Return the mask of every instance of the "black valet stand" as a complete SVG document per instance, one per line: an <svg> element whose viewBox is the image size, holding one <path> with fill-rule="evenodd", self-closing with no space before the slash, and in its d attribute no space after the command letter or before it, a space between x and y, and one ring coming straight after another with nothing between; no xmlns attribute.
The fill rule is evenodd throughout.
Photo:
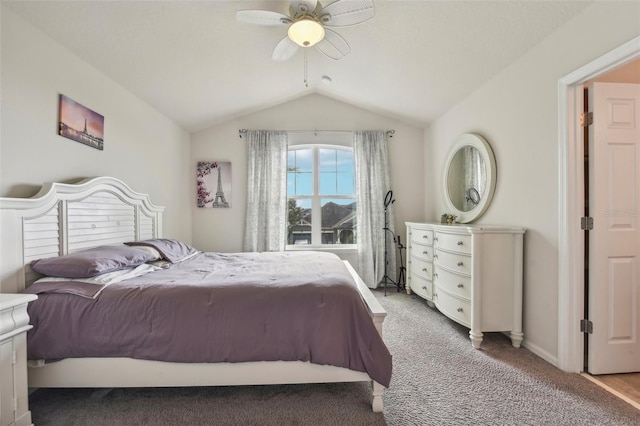
<svg viewBox="0 0 640 426"><path fill-rule="evenodd" d="M400 235L396 236L398 250L400 257L400 265L398 274L397 285L399 289L406 290L406 267L404 266L403 255L403 251L406 247L402 244L400 239Z"/></svg>
<svg viewBox="0 0 640 426"><path fill-rule="evenodd" d="M395 202L395 199L393 199L393 194L391 190L389 190L386 195L384 201L384 211L385 215L384 224L384 260L385 274L381 281L384 286L384 295L387 296L387 284L390 283L397 287L397 291L399 292L401 287L399 283L401 281L396 282L389 276L387 272L388 264L388 255L387 232L391 233L394 243L396 242L396 237L395 235L388 226L388 209L391 204ZM399 278L403 278L404 282L404 267L401 266ZM401 245L398 238L398 244Z"/></svg>

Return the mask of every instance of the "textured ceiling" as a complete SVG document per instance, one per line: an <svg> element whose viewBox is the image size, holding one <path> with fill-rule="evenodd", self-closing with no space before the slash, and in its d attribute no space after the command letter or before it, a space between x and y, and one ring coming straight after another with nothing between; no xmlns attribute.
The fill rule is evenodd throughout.
<svg viewBox="0 0 640 426"><path fill-rule="evenodd" d="M586 1L425 1L375 0L376 17L360 25L336 29L351 45L351 53L339 61L326 58L313 47L307 49L308 88L304 83L304 49L286 62L271 61L272 49L286 33L286 27L265 27L236 22L235 11L242 9L263 9L287 13L289 1L40 1L2 1L5 6L189 131L196 131L230 119L312 93L318 93L419 126L425 126L590 4ZM329 86L321 81L324 74L333 79Z"/></svg>

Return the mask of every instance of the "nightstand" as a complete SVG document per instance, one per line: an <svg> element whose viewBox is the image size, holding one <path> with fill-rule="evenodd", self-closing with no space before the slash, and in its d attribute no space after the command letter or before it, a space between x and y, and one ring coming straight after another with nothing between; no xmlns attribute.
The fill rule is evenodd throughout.
<svg viewBox="0 0 640 426"><path fill-rule="evenodd" d="M27 307L29 302L37 299L37 295L27 294L0 294L0 426L27 426L32 425L30 412L28 406L26 331L30 329Z"/></svg>

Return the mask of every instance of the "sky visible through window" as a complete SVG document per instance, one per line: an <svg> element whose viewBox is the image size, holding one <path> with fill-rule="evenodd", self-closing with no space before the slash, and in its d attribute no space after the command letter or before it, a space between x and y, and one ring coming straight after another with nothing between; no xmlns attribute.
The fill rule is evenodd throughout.
<svg viewBox="0 0 640 426"><path fill-rule="evenodd" d="M355 195L355 175L353 155L353 151L325 148L318 149L319 195ZM288 155L288 169L287 192L288 196L308 196L313 195L313 148L308 148L289 150ZM352 200L334 199L333 201L339 204L349 204Z"/></svg>

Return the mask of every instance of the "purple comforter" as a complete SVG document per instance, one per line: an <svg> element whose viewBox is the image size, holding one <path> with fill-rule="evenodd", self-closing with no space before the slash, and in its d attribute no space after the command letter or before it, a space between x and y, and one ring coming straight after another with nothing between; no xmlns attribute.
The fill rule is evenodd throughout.
<svg viewBox="0 0 640 426"><path fill-rule="evenodd" d="M385 386L389 385L392 368L391 355L375 328L354 282L342 261L336 255L314 252L280 252L276 253L201 253L168 269L109 285L94 299L59 293L42 293L28 308L33 328L28 333L28 358L51 360L82 357L120 357L190 363L204 362L291 361L297 360L343 367L368 373L370 377Z"/></svg>

